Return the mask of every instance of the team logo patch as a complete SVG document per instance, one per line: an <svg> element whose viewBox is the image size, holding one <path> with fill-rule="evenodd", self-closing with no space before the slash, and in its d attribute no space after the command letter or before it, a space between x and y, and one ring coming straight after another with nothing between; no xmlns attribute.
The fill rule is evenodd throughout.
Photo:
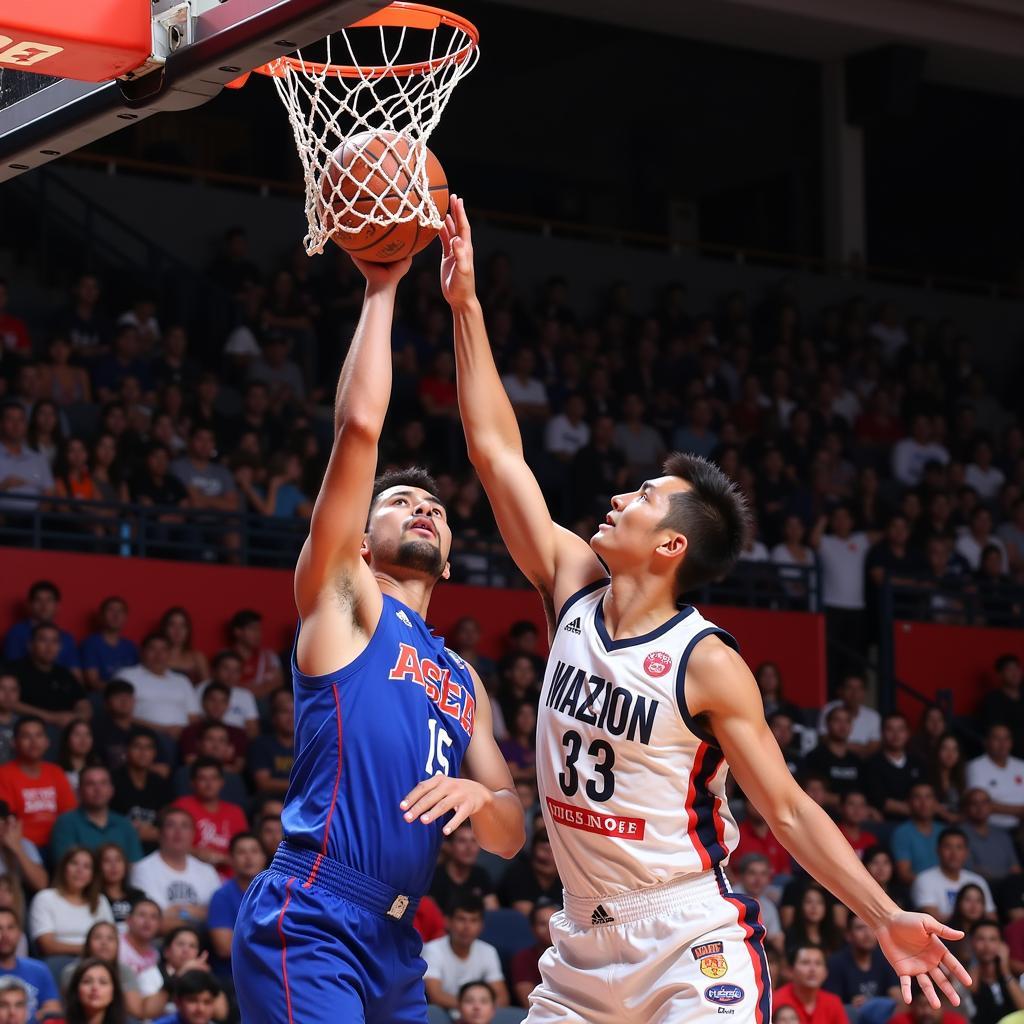
<svg viewBox="0 0 1024 1024"><path fill-rule="evenodd" d="M412 628L412 624L408 616L403 609L396 612L396 618L408 627Z"/></svg>
<svg viewBox="0 0 1024 1024"><path fill-rule="evenodd" d="M719 979L728 973L728 964L726 958L720 955L712 955L701 959L699 965L702 974L712 979Z"/></svg>
<svg viewBox="0 0 1024 1024"><path fill-rule="evenodd" d="M657 651L659 652L653 652L646 657L644 663L644 670L650 677L659 678L665 675L672 668L672 658L665 652Z"/></svg>
<svg viewBox="0 0 1024 1024"><path fill-rule="evenodd" d="M719 941L713 941L699 944L692 946L691 951L694 960L699 960L705 957L715 955L722 955L724 948L723 942Z"/></svg>
<svg viewBox="0 0 1024 1024"><path fill-rule="evenodd" d="M733 984L724 983L710 986L703 991L705 998L714 1003L721 1006L730 1006L742 1001L745 995L743 988Z"/></svg>

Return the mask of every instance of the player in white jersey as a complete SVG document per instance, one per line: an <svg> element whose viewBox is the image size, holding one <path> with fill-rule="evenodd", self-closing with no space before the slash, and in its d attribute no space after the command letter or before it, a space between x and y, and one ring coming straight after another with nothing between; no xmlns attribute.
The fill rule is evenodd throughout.
<svg viewBox="0 0 1024 1024"><path fill-rule="evenodd" d="M903 912L876 884L830 818L797 786L765 721L757 686L729 636L678 601L681 593L728 573L742 546L748 515L743 497L716 466L695 456L670 456L663 476L613 498L608 516L589 544L553 522L523 452L518 425L494 364L475 287L470 229L461 199L455 198L443 233L442 289L453 311L460 409L469 449L509 551L545 601L552 644L541 697L537 744L538 781L547 828L565 891L565 909L550 922L554 945L540 960L542 981L532 996L528 1023L581 1022L592 1024L673 1024L727 1015L731 1024L770 1022L770 987L757 902L731 891L722 871L738 834L725 800L725 779L729 770L794 857L873 928L909 1002L913 977L937 1008L936 987L958 1004L950 976L968 984L968 974L940 940L963 937L930 916Z"/></svg>

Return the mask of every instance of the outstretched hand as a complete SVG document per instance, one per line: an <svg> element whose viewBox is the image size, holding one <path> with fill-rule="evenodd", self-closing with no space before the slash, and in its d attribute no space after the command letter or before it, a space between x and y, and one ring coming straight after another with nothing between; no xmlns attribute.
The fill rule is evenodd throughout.
<svg viewBox="0 0 1024 1024"><path fill-rule="evenodd" d="M368 287L375 288L397 288L398 283L412 265L412 256L390 263L380 263L363 260L352 255L353 262L366 279Z"/></svg>
<svg viewBox="0 0 1024 1024"><path fill-rule="evenodd" d="M441 229L442 257L440 270L441 286L444 297L453 308L472 300L476 295L473 251L470 226L465 211L463 198L452 194L449 212Z"/></svg>
<svg viewBox="0 0 1024 1024"><path fill-rule="evenodd" d="M965 933L942 924L930 915L900 911L876 932L880 947L899 978L902 996L907 1005L912 1001L912 979L916 978L922 991L934 1009L940 1008L939 998L935 990L936 985L953 1006L959 1006L960 998L952 984L954 979L968 987L971 983L970 975L954 955L947 949L942 940L955 941L963 938Z"/></svg>

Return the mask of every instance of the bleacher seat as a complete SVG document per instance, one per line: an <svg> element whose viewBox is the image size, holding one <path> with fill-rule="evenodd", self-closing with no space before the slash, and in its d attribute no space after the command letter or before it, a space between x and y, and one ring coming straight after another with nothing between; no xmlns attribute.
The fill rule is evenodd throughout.
<svg viewBox="0 0 1024 1024"><path fill-rule="evenodd" d="M507 972L508 964L516 953L534 944L534 937L528 921L525 916L516 910L504 908L485 912L484 928L481 938L495 947Z"/></svg>
<svg viewBox="0 0 1024 1024"><path fill-rule="evenodd" d="M493 1024L521 1024L525 1019L528 1011L524 1008L518 1007L507 1007L498 1009L494 1019Z"/></svg>
<svg viewBox="0 0 1024 1024"><path fill-rule="evenodd" d="M452 1019L448 1012L444 1009L435 1005L428 1005L428 1012L427 1016L428 1024L452 1024Z"/></svg>

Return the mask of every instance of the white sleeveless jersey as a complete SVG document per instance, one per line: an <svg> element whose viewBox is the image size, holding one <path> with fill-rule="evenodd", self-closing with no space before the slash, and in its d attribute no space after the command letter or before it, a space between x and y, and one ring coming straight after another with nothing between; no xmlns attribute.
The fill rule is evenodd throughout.
<svg viewBox="0 0 1024 1024"><path fill-rule="evenodd" d="M561 612L551 646L539 708L536 760L539 794L558 870L565 890L574 896L602 897L667 882L682 875L703 873L727 861L739 835L724 794L728 767L713 738L689 715L684 696L686 665L691 651L702 638L715 634L735 649L735 640L688 606L658 629L642 637L611 641L604 623L602 602L609 582L605 578L572 596Z"/></svg>

